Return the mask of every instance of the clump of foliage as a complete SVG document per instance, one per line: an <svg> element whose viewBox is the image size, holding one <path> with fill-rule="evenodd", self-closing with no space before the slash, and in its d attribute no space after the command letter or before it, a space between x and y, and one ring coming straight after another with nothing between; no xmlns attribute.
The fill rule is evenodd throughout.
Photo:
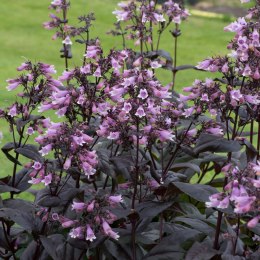
<svg viewBox="0 0 260 260"><path fill-rule="evenodd" d="M0 118L8 122L13 140L2 147L3 152L12 165L6 177L0 179L0 222L0 258L5 259L189 259L259 259L260 227L259 223L260 173L260 102L259 87L260 39L259 35L260 1L246 15L224 28L236 34L228 46L231 51L228 56L208 58L195 67L191 65L177 65L178 40L181 34L180 25L190 15L182 4L169 0L160 5L156 1L142 0L119 3L119 10L114 11L117 21L110 35L122 37L122 48L113 48L105 55L100 40L91 38L91 26L95 19L93 13L79 17L79 27L69 25L68 15L70 4L67 0L53 0L50 6L55 12L43 26L56 31L53 37L62 42L61 57L65 62L65 70L60 77L54 78L55 70L52 65L27 61L17 68L21 75L8 81L7 91L19 90L15 103L0 111ZM187 96L174 90L177 72L190 69L205 70L216 74L213 79L195 80L192 86L183 89ZM69 62L72 57L72 39L85 47L81 67L71 67ZM175 45L173 59L170 52L160 49L161 35L170 30ZM156 77L161 69L169 70L173 81L164 87ZM23 192L31 192L35 197L33 202L18 198ZM46 118L44 111L53 111L61 120ZM128 48L129 42L134 42L135 49ZM21 164L21 157L28 160L25 164ZM34 190L31 185L38 185Z"/></svg>

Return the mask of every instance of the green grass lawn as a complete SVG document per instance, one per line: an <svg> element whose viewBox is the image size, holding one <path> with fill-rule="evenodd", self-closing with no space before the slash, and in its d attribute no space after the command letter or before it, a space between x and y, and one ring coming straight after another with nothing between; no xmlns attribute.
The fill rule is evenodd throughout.
<svg viewBox="0 0 260 260"><path fill-rule="evenodd" d="M24 60L28 59L36 62L41 61L45 63L54 64L60 74L64 69L64 61L59 58L59 50L62 43L58 40L54 41L50 39L54 32L43 29L42 23L49 20L48 13L51 11L47 9L51 0L43 0L39 1L31 0L8 0L0 7L0 28L1 42L0 55L1 59L0 66L0 86L1 90L0 107L3 107L13 102L15 98L13 94L6 91L6 79L14 77L17 75L16 69ZM191 64L195 65L200 61L207 57L226 53L226 45L232 37L232 35L223 31L223 27L229 23L223 19L217 18L208 18L196 16L191 16L188 21L181 24L182 35L179 39L178 65ZM95 12L96 18L91 36L101 38L102 46L107 50L116 47L121 46L121 40L106 34L106 32L113 28L113 24L116 20L111 12L116 8L117 0L71 0L71 10L69 13L69 23L73 24L77 23L77 16L91 12ZM186 71L178 73L176 85L178 90L185 86L191 85L194 79L209 77L209 74L196 71ZM73 52L74 56L70 63L70 67L81 64L83 51L82 46L73 44ZM161 48L173 53L173 37L167 32L162 38ZM5 176L9 174L8 170L10 166L9 162L0 154L0 159L3 163L0 172L0 176ZM11 139L7 126L0 122L0 129L4 134L4 138L3 143ZM171 76L168 71L161 70L159 78L162 79L165 84L170 82Z"/></svg>

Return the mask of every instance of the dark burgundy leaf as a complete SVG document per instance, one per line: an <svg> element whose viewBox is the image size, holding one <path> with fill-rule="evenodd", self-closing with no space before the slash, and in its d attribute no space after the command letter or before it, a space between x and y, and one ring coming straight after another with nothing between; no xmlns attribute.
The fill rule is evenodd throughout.
<svg viewBox="0 0 260 260"><path fill-rule="evenodd" d="M19 144L12 142L10 142L6 144L1 148L3 152L8 159L15 164L21 165L21 164L15 157L8 153L12 150L15 149L18 145Z"/></svg>
<svg viewBox="0 0 260 260"><path fill-rule="evenodd" d="M24 212L16 209L8 208L3 208L1 209L0 210L0 217L11 220L26 230L30 232L34 231L38 232L41 222L38 217L37 217L32 213Z"/></svg>
<svg viewBox="0 0 260 260"><path fill-rule="evenodd" d="M29 201L16 198L17 199L8 199L3 201L3 206L6 208L14 209L19 210L23 212L27 212L31 214L35 211L35 209L33 203Z"/></svg>
<svg viewBox="0 0 260 260"><path fill-rule="evenodd" d="M47 253L54 259L57 260L62 260L63 258L63 256L61 257L60 258L58 253L57 255L57 250L58 246L64 244L65 240L63 236L60 234L55 234L47 237L43 236L40 236L40 240Z"/></svg>
<svg viewBox="0 0 260 260"><path fill-rule="evenodd" d="M134 166L134 162L132 156L130 155L121 155L123 156L119 156L110 158L110 162L112 163L115 173L119 175L122 175L124 178L129 179L131 178L130 172L132 167Z"/></svg>
<svg viewBox="0 0 260 260"><path fill-rule="evenodd" d="M37 243L34 241L32 241L25 249L22 254L20 258L20 260L33 260L36 258L34 257L37 249ZM41 255L41 251L40 253L39 251L38 256Z"/></svg>
<svg viewBox="0 0 260 260"><path fill-rule="evenodd" d="M218 190L208 185L198 184L193 184L178 182L174 182L176 183L173 183L176 187L184 193L197 200L198 201L203 202L205 202L209 201L209 196L211 196L213 194L218 193Z"/></svg>
<svg viewBox="0 0 260 260"><path fill-rule="evenodd" d="M77 188L67 187L69 186L64 186L64 187L60 193L59 192L58 196L61 200L61 202L60 206L64 206L69 202L73 200L82 190Z"/></svg>
<svg viewBox="0 0 260 260"><path fill-rule="evenodd" d="M113 178L114 179L116 179L116 175L112 166L110 163L109 159L109 154L107 149L98 149L97 152L99 160L98 167L103 173Z"/></svg>
<svg viewBox="0 0 260 260"><path fill-rule="evenodd" d="M196 69L197 70L196 66L192 65L180 65L182 66L178 66L174 69L177 71L191 69Z"/></svg>
<svg viewBox="0 0 260 260"><path fill-rule="evenodd" d="M186 163L176 163L171 166L171 169L176 170L186 168L192 168L190 169L194 170L194 172L200 173L200 167L197 165L193 163L188 163L188 162Z"/></svg>
<svg viewBox="0 0 260 260"><path fill-rule="evenodd" d="M0 227L0 248L3 248L7 250L10 250L10 246L7 240L6 239L4 231L2 227ZM11 241L11 239L9 235L7 233L8 240Z"/></svg>
<svg viewBox="0 0 260 260"><path fill-rule="evenodd" d="M246 147L246 151L247 161L250 162L254 161L258 153L258 152L252 144L246 139L242 141L244 142L243 143Z"/></svg>
<svg viewBox="0 0 260 260"><path fill-rule="evenodd" d="M31 171L30 169L24 168L16 174L15 178L15 182L14 187L20 191L16 193L18 193L24 191L31 187L32 184L28 183L28 181L32 178L29 175ZM9 180L9 185L11 185L12 181L12 177L10 181Z"/></svg>
<svg viewBox="0 0 260 260"><path fill-rule="evenodd" d="M109 257L114 257L115 259L126 260L131 260L131 256L129 250L127 250L123 247L117 242L116 241L106 240L104 243L104 247L106 255Z"/></svg>
<svg viewBox="0 0 260 260"><path fill-rule="evenodd" d="M26 146L18 148L15 150L16 152L32 160L40 162L43 162L44 159L43 158L39 152L38 153L38 148L36 146L32 145L26 145Z"/></svg>
<svg viewBox="0 0 260 260"><path fill-rule="evenodd" d="M224 138L213 135L208 134L204 134L200 136L194 149L194 152L197 154L207 151L216 152L238 152L241 148L241 146L238 141L228 140Z"/></svg>
<svg viewBox="0 0 260 260"><path fill-rule="evenodd" d="M193 240L197 238L200 233L199 231L183 227L178 228L176 225L176 227L173 227L172 235L166 237L162 239L160 243L150 250L148 254L147 253L143 259L144 260L156 260L161 259L159 260L178 259L183 259L184 257L185 250L182 248L182 244L188 240Z"/></svg>
<svg viewBox="0 0 260 260"><path fill-rule="evenodd" d="M57 196L55 196L51 194L49 189L45 188L45 189L39 191L36 196L35 202L38 206L47 207L56 207L60 205L61 201L61 199Z"/></svg>
<svg viewBox="0 0 260 260"><path fill-rule="evenodd" d="M200 243L196 241L188 251L186 255L185 260L206 260L210 259L218 253L217 251L212 248L212 244L211 244L207 241L202 241L204 242Z"/></svg>
<svg viewBox="0 0 260 260"><path fill-rule="evenodd" d="M136 210L139 214L141 218L146 218L158 216L160 213L172 206L173 202L166 202L150 201L146 201L148 202L143 202L137 205Z"/></svg>
<svg viewBox="0 0 260 260"><path fill-rule="evenodd" d="M184 223L188 225L194 229L195 229L205 234L210 236L210 235L214 234L215 230L215 229L210 226L206 223L198 219L191 218L185 217L177 217L173 220L176 222L180 222Z"/></svg>
<svg viewBox="0 0 260 260"><path fill-rule="evenodd" d="M8 152L12 150L16 147L18 146L18 144L13 142L9 142L7 143L1 148L3 152Z"/></svg>
<svg viewBox="0 0 260 260"><path fill-rule="evenodd" d="M14 192L19 193L19 190L11 186L10 186L7 184L0 181L0 195L1 193L10 192Z"/></svg>
<svg viewBox="0 0 260 260"><path fill-rule="evenodd" d="M146 53L146 56L152 59L155 59L160 56L161 57L165 58L167 62L167 64L172 64L173 62L173 60L169 52L168 52L164 50L159 50L157 51L150 51Z"/></svg>

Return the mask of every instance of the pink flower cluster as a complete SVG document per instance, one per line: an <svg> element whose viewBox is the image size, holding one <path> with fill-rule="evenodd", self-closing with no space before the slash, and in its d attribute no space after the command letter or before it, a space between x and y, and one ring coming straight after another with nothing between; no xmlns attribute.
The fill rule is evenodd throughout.
<svg viewBox="0 0 260 260"><path fill-rule="evenodd" d="M237 166L233 166L231 163L223 167L222 170L228 178L228 184L224 188L224 192L211 195L209 199L211 200L205 204L208 207L214 207L222 209L228 208L230 204L234 209L234 213L241 215L245 214L250 213L255 216L249 221L247 225L251 227L255 226L260 218L259 211L260 210L258 200L259 202L260 186L260 180L255 178L259 166L254 164L249 164L247 168L241 171Z"/></svg>
<svg viewBox="0 0 260 260"><path fill-rule="evenodd" d="M151 31L149 28L151 24L155 25L159 25L160 29L164 29L167 23L166 27L172 22L180 25L181 21L187 18L189 14L187 10L183 8L178 4L171 0L164 2L161 8L157 5L155 1L142 0L140 1L122 2L117 5L122 9L113 11L116 16L118 22L125 21L135 21L133 25L127 25L126 28L127 30L131 29L132 32L126 37L129 39L136 39L135 45L139 45L141 41L145 41L151 44L152 38Z"/></svg>
<svg viewBox="0 0 260 260"><path fill-rule="evenodd" d="M114 84L110 86L109 93L111 100L114 104L108 112L107 116L103 119L99 129L97 132L98 135L115 141L115 143L129 145L129 143L137 143L137 136L138 134L140 144L145 145L152 143L154 143L158 138L161 142L174 140L174 134L172 130L180 116L182 116L183 104L179 105L165 100L170 97L170 93L168 91L168 87L163 87L155 77L151 70L141 70L138 68L127 70L126 69Z"/></svg>
<svg viewBox="0 0 260 260"><path fill-rule="evenodd" d="M111 212L111 208L117 207L123 201L121 195L113 195L101 198L96 196L92 201L91 199L88 203L82 202L78 202L74 201L72 205L72 209L80 218L76 220L72 220L62 216L59 216L56 214L53 215L53 220L57 220L61 223L63 228L72 228L69 233L70 237L74 238L83 239L91 242L97 238L96 235L102 234L117 240L120 236L109 226L118 218Z"/></svg>
<svg viewBox="0 0 260 260"><path fill-rule="evenodd" d="M189 14L187 10L181 8L179 4L176 3L171 0L164 2L162 6L162 10L156 7L155 1L142 0L139 7L137 1L131 1L127 3L123 2L119 3L118 5L122 10L117 10L112 13L116 15L118 21L126 21L136 19L138 15L136 11L140 9L140 16L142 23L151 22L155 24L159 22L165 22L166 20L163 15L164 13L168 18L169 20L179 24L182 20L186 19Z"/></svg>
<svg viewBox="0 0 260 260"><path fill-rule="evenodd" d="M52 74L56 73L54 66L42 63L33 64L29 61L21 64L17 69L19 71L23 71L23 74L17 78L7 80L8 86L6 87L9 92L16 89L22 88L22 92L18 93L17 96L22 98L28 102L16 102L7 108L5 113L7 118L8 117L14 118L22 114L23 120L29 119L30 115L34 109L31 105L36 106L43 102L47 99L54 89L55 89L62 84L60 82L52 78ZM35 119L30 126L27 131L30 136L34 131L38 131L38 127Z"/></svg>
<svg viewBox="0 0 260 260"><path fill-rule="evenodd" d="M240 106L244 106L248 107L248 109L256 111L260 104L260 96L257 90L252 89L252 85L248 84L248 85L241 89L232 87L228 85L225 90L220 83L212 80L213 79L206 79L205 81L197 80L194 82L192 87L188 87L184 88L184 92L192 92L187 96L180 94L180 101L187 101L191 100L194 101L196 111L206 112L208 110L212 116L216 115L219 110L223 111L223 109L233 109Z"/></svg>
<svg viewBox="0 0 260 260"><path fill-rule="evenodd" d="M28 181L29 183L34 184L44 183L45 186L47 186L54 182L54 181L58 181L58 179L53 172L49 171L45 164L43 164L37 161L35 161L33 165L31 165L32 170L30 173L31 180Z"/></svg>
<svg viewBox="0 0 260 260"><path fill-rule="evenodd" d="M107 115L107 111L111 109L111 104L106 101L109 91L110 77L106 74L111 73L116 78L120 71L128 55L127 51L121 51L117 52L113 51L107 57L103 57L103 52L97 39L93 44L88 46L85 56L86 62L83 66L69 71L64 71L62 76L59 77L59 82L65 82L69 85L65 88L62 83L60 83L60 87L55 89L50 96L49 100L41 104L39 108L39 112L43 112L50 109L55 110L58 117L66 116L77 117L79 121L79 115L83 121L89 119L92 115L97 114L101 116ZM95 82L92 83L93 78Z"/></svg>
<svg viewBox="0 0 260 260"><path fill-rule="evenodd" d="M86 124L75 124L71 126L66 123L58 123L48 122L47 125L47 129L44 135L40 135L34 140L41 145L40 152L42 156L48 155L52 151L62 160L61 167L66 170L74 165L83 171L84 174L89 177L95 174L95 167L97 164L97 156L95 151L91 151L90 145L94 139L85 133L87 129Z"/></svg>
<svg viewBox="0 0 260 260"><path fill-rule="evenodd" d="M174 2L175 1L169 0L165 2L164 2L162 6L163 14L164 12L167 17L168 15L169 20L172 21L177 24L180 24L182 20L185 20L190 15L187 9L182 8L179 4Z"/></svg>
<svg viewBox="0 0 260 260"><path fill-rule="evenodd" d="M258 23L254 23L248 22L243 18L239 18L236 22L231 23L229 26L225 27L225 30L228 31L235 32L236 34L234 38L228 46L228 48L232 50L230 56L234 58L237 63L238 73L243 76L248 76L255 80L260 80L260 75L258 67L259 67L259 60L260 54L259 50L260 44L259 32Z"/></svg>

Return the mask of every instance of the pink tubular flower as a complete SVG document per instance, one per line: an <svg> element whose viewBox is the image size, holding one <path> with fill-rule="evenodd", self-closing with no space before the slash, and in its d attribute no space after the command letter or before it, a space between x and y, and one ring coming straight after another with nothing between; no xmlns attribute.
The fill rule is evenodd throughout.
<svg viewBox="0 0 260 260"><path fill-rule="evenodd" d="M42 180L42 178L33 178L32 176L31 180L28 181L28 183L35 184L39 184Z"/></svg>
<svg viewBox="0 0 260 260"><path fill-rule="evenodd" d="M99 46L93 45L91 45L87 47L87 51L85 55L83 55L87 58L93 58L93 59L97 58L97 57L101 52L101 48Z"/></svg>
<svg viewBox="0 0 260 260"><path fill-rule="evenodd" d="M116 14L117 21L125 21L129 19L129 15L130 13L126 11L118 10L116 10L112 12L115 16Z"/></svg>
<svg viewBox="0 0 260 260"><path fill-rule="evenodd" d="M87 225L86 236L86 240L89 240L91 242L96 239L96 237L91 227L89 226L91 225Z"/></svg>
<svg viewBox="0 0 260 260"><path fill-rule="evenodd" d="M76 212L80 212L84 210L86 206L85 203L81 202L73 202L72 206L72 210L75 210Z"/></svg>
<svg viewBox="0 0 260 260"><path fill-rule="evenodd" d="M93 76L97 77L101 77L101 68L99 67L98 66L96 70L93 74Z"/></svg>
<svg viewBox="0 0 260 260"><path fill-rule="evenodd" d="M222 194L217 193L212 195L209 197L209 199L210 201L205 203L206 207L218 207L220 203L221 195Z"/></svg>
<svg viewBox="0 0 260 260"><path fill-rule="evenodd" d="M110 132L109 136L107 138L111 140L117 140L119 138L120 132Z"/></svg>
<svg viewBox="0 0 260 260"><path fill-rule="evenodd" d="M39 67L39 69L45 76L49 76L49 74L56 74L56 71L54 65L51 65L42 63L38 63Z"/></svg>
<svg viewBox="0 0 260 260"><path fill-rule="evenodd" d="M146 115L142 106L139 106L135 114L137 116L140 118L144 117Z"/></svg>
<svg viewBox="0 0 260 260"><path fill-rule="evenodd" d="M59 117L57 118L59 118L63 117L66 113L67 111L67 107L63 107L59 109L58 110L58 111L54 113Z"/></svg>
<svg viewBox="0 0 260 260"><path fill-rule="evenodd" d="M139 93L138 97L142 99L146 99L148 96L147 90L145 89L141 89Z"/></svg>
<svg viewBox="0 0 260 260"><path fill-rule="evenodd" d="M32 68L32 64L29 62L25 62L21 64L17 69L17 71L30 70Z"/></svg>
<svg viewBox="0 0 260 260"><path fill-rule="evenodd" d="M175 137L172 133L171 131L167 130L165 130L161 129L157 131L158 137L159 135L159 140L162 142L169 140L169 141L173 141L174 136Z"/></svg>
<svg viewBox="0 0 260 260"><path fill-rule="evenodd" d="M234 212L238 214L242 214L247 212L250 211L252 205L256 199L256 197L254 196L251 197L247 196L240 196L242 197L237 197L235 200L235 207Z"/></svg>
<svg viewBox="0 0 260 260"><path fill-rule="evenodd" d="M232 99L233 99L237 101L239 101L243 99L243 96L240 92L240 90L234 90L230 91L231 100Z"/></svg>
<svg viewBox="0 0 260 260"><path fill-rule="evenodd" d="M95 200L93 200L87 207L87 211L90 212L92 212L94 210L95 204Z"/></svg>
<svg viewBox="0 0 260 260"><path fill-rule="evenodd" d="M220 136L224 135L223 130L221 128L217 127L210 127L212 128L207 128L206 131L211 134L216 135L222 135Z"/></svg>
<svg viewBox="0 0 260 260"><path fill-rule="evenodd" d="M249 228L253 228L258 224L260 217L260 216L256 216L258 217L255 217L248 222L247 225Z"/></svg>
<svg viewBox="0 0 260 260"><path fill-rule="evenodd" d="M69 235L73 238L82 238L83 237L82 232L82 227L76 227L78 228L74 228L70 231Z"/></svg>
<svg viewBox="0 0 260 260"><path fill-rule="evenodd" d="M8 86L6 87L8 91L10 91L16 89L21 83L20 79L9 79L7 80Z"/></svg>
<svg viewBox="0 0 260 260"><path fill-rule="evenodd" d="M57 221L59 220L59 215L57 213L53 213L52 216L52 220Z"/></svg>
<svg viewBox="0 0 260 260"><path fill-rule="evenodd" d="M71 163L73 156L69 156L66 160L64 164L63 163L63 167L66 171L67 170L71 167Z"/></svg>
<svg viewBox="0 0 260 260"><path fill-rule="evenodd" d="M15 103L9 110L8 115L11 115L9 116L13 117L17 115L17 107Z"/></svg>
<svg viewBox="0 0 260 260"><path fill-rule="evenodd" d="M119 236L118 233L114 232L109 225L103 218L102 221L102 227L105 234L110 237L116 240L118 240Z"/></svg>
<svg viewBox="0 0 260 260"><path fill-rule="evenodd" d="M63 228L67 228L72 227L75 223L75 221L68 219L60 219L61 223L62 221L62 226Z"/></svg>
<svg viewBox="0 0 260 260"><path fill-rule="evenodd" d="M115 196L109 196L108 200L112 203L112 204L117 203L123 202L122 196L121 195L117 195Z"/></svg>
<svg viewBox="0 0 260 260"><path fill-rule="evenodd" d="M72 45L72 41L71 41L69 36L67 36L62 42L63 44L68 45Z"/></svg>
<svg viewBox="0 0 260 260"><path fill-rule="evenodd" d="M183 116L184 114L186 118L192 115L193 111L194 111L194 107L190 107L192 108L184 109Z"/></svg>
<svg viewBox="0 0 260 260"><path fill-rule="evenodd" d="M42 168L42 164L41 163L36 161L36 163L35 161L32 167L33 168L36 170L40 170Z"/></svg>
<svg viewBox="0 0 260 260"><path fill-rule="evenodd" d="M53 106L53 104L41 104L38 109L39 114L40 113L43 112L47 110L50 110Z"/></svg>
<svg viewBox="0 0 260 260"><path fill-rule="evenodd" d="M39 153L43 156L47 155L51 150L52 149L52 145L50 144L47 145L41 148L43 149L39 150Z"/></svg>
<svg viewBox="0 0 260 260"><path fill-rule="evenodd" d="M32 135L34 133L34 129L32 127L28 127L27 131L25 132L29 135Z"/></svg>
<svg viewBox="0 0 260 260"><path fill-rule="evenodd" d="M47 175L48 176L45 176L43 180L40 181L46 185L44 186L47 186L51 183L52 179L52 174L51 173Z"/></svg>
<svg viewBox="0 0 260 260"><path fill-rule="evenodd" d="M238 20L232 23L224 28L225 31L235 32L237 33L241 31L247 24L244 18L238 18Z"/></svg>
<svg viewBox="0 0 260 260"><path fill-rule="evenodd" d="M198 63L199 64L195 67L199 68L197 69L208 70L210 65L211 65L212 60L211 59L207 59L203 61Z"/></svg>
<svg viewBox="0 0 260 260"><path fill-rule="evenodd" d="M228 208L229 204L229 200L230 202L229 197L225 197L223 200L219 201L219 205L217 207L221 209L223 209Z"/></svg>
<svg viewBox="0 0 260 260"><path fill-rule="evenodd" d="M62 4L62 0L53 0L51 3L51 5L56 6L60 6Z"/></svg>
<svg viewBox="0 0 260 260"><path fill-rule="evenodd" d="M132 105L130 103L126 102L125 101L123 109L121 109L127 113L129 113L131 111L132 107Z"/></svg>

